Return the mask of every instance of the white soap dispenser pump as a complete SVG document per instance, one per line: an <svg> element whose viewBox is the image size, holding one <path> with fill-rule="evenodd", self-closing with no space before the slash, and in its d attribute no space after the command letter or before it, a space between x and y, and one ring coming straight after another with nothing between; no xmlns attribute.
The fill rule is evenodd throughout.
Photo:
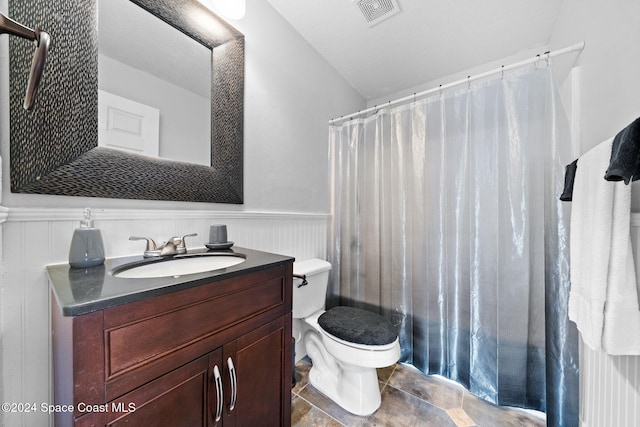
<svg viewBox="0 0 640 427"><path fill-rule="evenodd" d="M105 259L104 254L104 249L102 237L99 229L93 227L93 221L91 218L91 208L84 208L84 220L81 220L80 227L75 230L73 235L69 252L69 263L72 268L87 268L103 264Z"/></svg>

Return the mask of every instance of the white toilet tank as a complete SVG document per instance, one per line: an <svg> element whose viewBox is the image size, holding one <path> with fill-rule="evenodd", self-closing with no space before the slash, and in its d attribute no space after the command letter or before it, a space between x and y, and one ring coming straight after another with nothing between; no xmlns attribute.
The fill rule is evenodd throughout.
<svg viewBox="0 0 640 427"><path fill-rule="evenodd" d="M303 279L293 277L293 286L292 317L295 319L302 319L316 312L325 308L326 295L329 273L331 266L329 262L319 259L310 259L293 263L293 273L297 275L302 275L306 276L307 284L303 286Z"/></svg>

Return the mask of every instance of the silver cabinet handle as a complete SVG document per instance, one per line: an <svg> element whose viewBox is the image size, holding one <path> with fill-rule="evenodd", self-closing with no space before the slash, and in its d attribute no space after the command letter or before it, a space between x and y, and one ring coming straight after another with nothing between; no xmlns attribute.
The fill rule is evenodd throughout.
<svg viewBox="0 0 640 427"><path fill-rule="evenodd" d="M237 381L236 372L231 356L227 360L228 369L230 378L232 391L231 400L229 406L229 411L233 411L235 407L237 399Z"/></svg>
<svg viewBox="0 0 640 427"><path fill-rule="evenodd" d="M216 411L215 422L219 422L222 416L223 406L223 388L222 379L217 365L215 365L213 371L216 388Z"/></svg>

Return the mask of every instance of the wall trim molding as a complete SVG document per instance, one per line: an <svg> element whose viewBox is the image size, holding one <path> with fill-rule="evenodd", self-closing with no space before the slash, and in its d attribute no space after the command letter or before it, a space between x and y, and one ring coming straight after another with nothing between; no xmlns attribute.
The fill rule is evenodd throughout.
<svg viewBox="0 0 640 427"><path fill-rule="evenodd" d="M6 222L8 218L9 214L9 209L5 207L1 206L0 207L0 224ZM0 188L0 192L1 194L1 190ZM0 160L1 162L1 158Z"/></svg>
<svg viewBox="0 0 640 427"><path fill-rule="evenodd" d="M92 215L95 220L120 220L173 219L178 218L182 219L197 218L225 219L229 218L242 219L261 219L284 220L290 219L327 220L331 218L331 214L327 213L287 212L255 211L232 211L161 209L140 209L92 208ZM6 207L0 205L0 222L60 221L78 220L83 218L83 208L43 208L21 207ZM631 226L640 226L640 213L631 213Z"/></svg>
<svg viewBox="0 0 640 427"><path fill-rule="evenodd" d="M92 208L92 219L104 221L115 220L184 219L200 219L204 218L217 219L255 219L278 220L309 220L313 221L330 219L331 215L326 213L284 212L254 211L229 211L165 209L112 209ZM83 208L54 208L8 207L0 206L0 222L73 221L83 219Z"/></svg>

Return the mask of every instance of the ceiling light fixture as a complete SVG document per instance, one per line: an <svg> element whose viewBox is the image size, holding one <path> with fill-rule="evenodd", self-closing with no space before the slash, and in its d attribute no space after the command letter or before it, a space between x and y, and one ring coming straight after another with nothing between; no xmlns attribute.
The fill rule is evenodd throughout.
<svg viewBox="0 0 640 427"><path fill-rule="evenodd" d="M213 0L212 2L215 9L224 17L229 19L236 20L242 19L245 15L246 11L246 0Z"/></svg>

